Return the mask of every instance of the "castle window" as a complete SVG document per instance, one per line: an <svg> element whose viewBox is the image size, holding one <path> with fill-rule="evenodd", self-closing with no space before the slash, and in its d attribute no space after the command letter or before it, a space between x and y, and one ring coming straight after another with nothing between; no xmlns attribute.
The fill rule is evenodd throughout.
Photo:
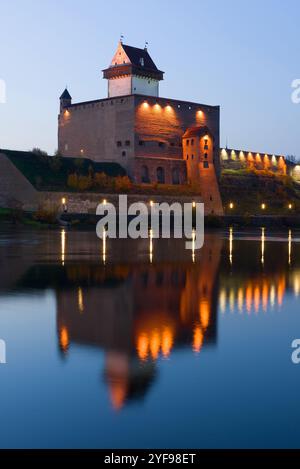
<svg viewBox="0 0 300 469"><path fill-rule="evenodd" d="M142 56L140 59L140 65L143 66L144 66L144 59Z"/></svg>
<svg viewBox="0 0 300 469"><path fill-rule="evenodd" d="M186 160L190 159L189 158L189 155L186 155Z"/></svg>
<svg viewBox="0 0 300 469"><path fill-rule="evenodd" d="M192 161L194 159L194 155L192 153Z"/></svg>
<svg viewBox="0 0 300 469"><path fill-rule="evenodd" d="M144 165L143 167L142 165L141 172L141 182L144 183L148 183L150 182L149 175L148 167Z"/></svg>
<svg viewBox="0 0 300 469"><path fill-rule="evenodd" d="M160 147L164 147L164 142L159 142L158 145Z"/></svg>
<svg viewBox="0 0 300 469"><path fill-rule="evenodd" d="M191 145L194 145L194 139L191 140Z"/></svg>
<svg viewBox="0 0 300 469"><path fill-rule="evenodd" d="M66 143L64 147L66 152L67 150L68 152L68 144Z"/></svg>
<svg viewBox="0 0 300 469"><path fill-rule="evenodd" d="M141 140L139 142L140 147L141 146L145 146L145 141Z"/></svg>
<svg viewBox="0 0 300 469"><path fill-rule="evenodd" d="M204 161L203 166L205 169L209 168L209 163L206 161Z"/></svg>
<svg viewBox="0 0 300 469"><path fill-rule="evenodd" d="M126 146L130 146L130 140L126 140L125 143Z"/></svg>
<svg viewBox="0 0 300 469"><path fill-rule="evenodd" d="M157 182L160 184L164 184L165 182L165 173L164 168L160 167L158 167L156 172L157 174Z"/></svg>
<svg viewBox="0 0 300 469"><path fill-rule="evenodd" d="M180 179L179 170L178 168L173 168L172 173L172 183L174 184L178 184L180 183Z"/></svg>
<svg viewBox="0 0 300 469"><path fill-rule="evenodd" d="M121 141L117 141L117 147L121 147L122 146L122 142Z"/></svg>
<svg viewBox="0 0 300 469"><path fill-rule="evenodd" d="M206 152L204 155L205 160L206 159L208 158L208 154Z"/></svg>
<svg viewBox="0 0 300 469"><path fill-rule="evenodd" d="M213 197L211 195L210 197L210 201L213 201Z"/></svg>
<svg viewBox="0 0 300 469"><path fill-rule="evenodd" d="M186 140L186 145L189 146L189 140Z"/></svg>
<svg viewBox="0 0 300 469"><path fill-rule="evenodd" d="M208 144L204 145L204 150L208 150L208 145L206 145Z"/></svg>
<svg viewBox="0 0 300 469"><path fill-rule="evenodd" d="M122 156L125 157L126 155L126 151L124 151L126 150L122 151Z"/></svg>
<svg viewBox="0 0 300 469"><path fill-rule="evenodd" d="M175 145L174 142L171 142L170 145L171 146L173 147Z"/></svg>

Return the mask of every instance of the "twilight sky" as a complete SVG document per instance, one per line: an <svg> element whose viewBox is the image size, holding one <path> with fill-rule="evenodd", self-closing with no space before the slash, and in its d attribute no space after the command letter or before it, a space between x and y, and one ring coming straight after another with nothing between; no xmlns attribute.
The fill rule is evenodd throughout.
<svg viewBox="0 0 300 469"><path fill-rule="evenodd" d="M6 104L0 104L0 148L27 150L37 146L51 153L57 148L57 118L60 95L67 83L73 102L107 97L107 86L101 75L101 70L108 66L117 45L120 34L124 34L124 43L143 48L146 39L149 44L149 52L158 67L165 72L165 79L160 86L160 96L221 106L221 144L225 145L227 137L228 146L252 151L300 155L300 106L291 102L292 81L300 77L300 45L299 34L300 4L299 0L185 0L127 0L83 0L0 0L1 27L0 32L0 80L5 80L7 93Z"/></svg>

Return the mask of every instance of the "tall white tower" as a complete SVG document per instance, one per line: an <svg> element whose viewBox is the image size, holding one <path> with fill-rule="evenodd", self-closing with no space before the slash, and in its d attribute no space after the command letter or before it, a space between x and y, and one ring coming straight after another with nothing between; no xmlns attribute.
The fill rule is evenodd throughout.
<svg viewBox="0 0 300 469"><path fill-rule="evenodd" d="M133 94L138 94L159 97L159 81L163 79L164 72L158 70L155 64L149 54L146 47L142 49L126 45L120 41L116 52L109 67L103 71L103 77L108 80L108 97L123 96Z"/></svg>

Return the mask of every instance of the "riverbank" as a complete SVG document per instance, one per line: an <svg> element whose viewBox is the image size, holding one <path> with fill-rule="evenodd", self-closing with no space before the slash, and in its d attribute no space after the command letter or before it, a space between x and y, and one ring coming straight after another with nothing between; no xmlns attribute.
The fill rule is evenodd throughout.
<svg viewBox="0 0 300 469"><path fill-rule="evenodd" d="M79 213L65 213L58 215L52 212L45 211L36 213L10 209L0 208L0 224L26 225L38 228L48 228L60 226L79 227L88 227L95 226L100 217L96 215L87 213L85 214ZM291 227L300 228L300 215L294 215L289 216L267 215L262 216L252 215L227 215L220 217L212 215L205 216L205 227L218 228L233 226L242 227L263 227L278 228ZM127 220L130 221L132 217Z"/></svg>

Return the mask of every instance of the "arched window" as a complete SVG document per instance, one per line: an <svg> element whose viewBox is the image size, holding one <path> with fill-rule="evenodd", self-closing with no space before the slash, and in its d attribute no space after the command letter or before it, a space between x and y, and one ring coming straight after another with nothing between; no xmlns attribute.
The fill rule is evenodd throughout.
<svg viewBox="0 0 300 469"><path fill-rule="evenodd" d="M164 184L165 182L165 175L164 168L160 167L158 167L157 170L157 182L160 184Z"/></svg>
<svg viewBox="0 0 300 469"><path fill-rule="evenodd" d="M142 166L141 171L141 179L142 183L148 183L150 182L149 175L148 167L146 166Z"/></svg>
<svg viewBox="0 0 300 469"><path fill-rule="evenodd" d="M180 182L179 169L177 168L173 168L172 173L172 183L175 184L180 184Z"/></svg>

